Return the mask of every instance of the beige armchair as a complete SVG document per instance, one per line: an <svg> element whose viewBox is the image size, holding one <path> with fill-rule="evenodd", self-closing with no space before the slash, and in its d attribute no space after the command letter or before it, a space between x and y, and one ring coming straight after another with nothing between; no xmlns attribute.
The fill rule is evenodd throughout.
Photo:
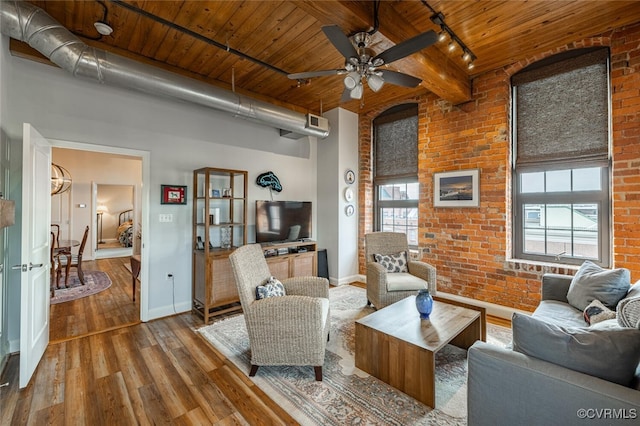
<svg viewBox="0 0 640 426"><path fill-rule="evenodd" d="M373 232L365 235L365 247L367 278L367 294L368 304L372 304L378 310L407 297L416 294L419 289L428 288L432 296L436 295L437 286L436 281L436 270L433 266L421 261L410 260L409 252L406 234L390 232ZM407 258L408 272L398 272L388 273L385 267L375 261L374 254L388 255L400 252L406 252Z"/></svg>
<svg viewBox="0 0 640 426"><path fill-rule="evenodd" d="M251 369L249 375L254 376L260 366L287 365L309 365L314 366L316 380L322 381L322 367L324 363L326 344L328 340L330 326L329 315L329 283L327 279L318 277L298 277L282 280L287 295L256 300L256 287L263 284L270 278L271 274L260 244L241 246L230 255L231 262L248 332L251 352Z"/></svg>

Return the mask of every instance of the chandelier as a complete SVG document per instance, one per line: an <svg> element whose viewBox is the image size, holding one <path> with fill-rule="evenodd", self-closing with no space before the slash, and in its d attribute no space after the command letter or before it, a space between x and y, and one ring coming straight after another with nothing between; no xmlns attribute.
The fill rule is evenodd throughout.
<svg viewBox="0 0 640 426"><path fill-rule="evenodd" d="M71 176L68 170L61 166L51 163L51 195L59 194L63 193L67 191L71 188L72 180Z"/></svg>

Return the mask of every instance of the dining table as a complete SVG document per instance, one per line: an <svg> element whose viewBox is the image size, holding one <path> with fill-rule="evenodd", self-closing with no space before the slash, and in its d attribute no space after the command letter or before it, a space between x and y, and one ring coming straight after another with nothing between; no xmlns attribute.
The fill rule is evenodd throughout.
<svg viewBox="0 0 640 426"><path fill-rule="evenodd" d="M80 241L71 239L60 239L58 242L58 249L61 250L68 249L70 251L71 247L75 247L80 245Z"/></svg>

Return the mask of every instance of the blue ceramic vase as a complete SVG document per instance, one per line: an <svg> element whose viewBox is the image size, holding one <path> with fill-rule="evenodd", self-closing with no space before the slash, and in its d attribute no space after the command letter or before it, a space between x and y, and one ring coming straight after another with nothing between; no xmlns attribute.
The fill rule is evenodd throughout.
<svg viewBox="0 0 640 426"><path fill-rule="evenodd" d="M420 319L428 319L432 311L433 307L433 299L430 294L428 289L423 289L418 292L415 300L416 302L416 307L420 315Z"/></svg>

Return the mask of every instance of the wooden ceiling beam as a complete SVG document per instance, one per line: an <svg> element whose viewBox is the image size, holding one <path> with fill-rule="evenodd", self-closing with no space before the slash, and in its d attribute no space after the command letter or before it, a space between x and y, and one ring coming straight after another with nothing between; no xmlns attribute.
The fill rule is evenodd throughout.
<svg viewBox="0 0 640 426"><path fill-rule="evenodd" d="M464 103L471 99L471 82L469 76L453 60L436 48L432 46L392 64L400 70L423 80L421 85L438 96L454 104ZM372 2L352 1L347 2L336 0L327 1L297 0L296 5L314 17L324 25L334 24L339 26L346 34L371 28L373 21ZM375 36L376 47L385 49L417 35L421 32L414 27L399 15L389 3L381 2L379 13L379 25L378 32ZM426 10L424 19L429 19ZM402 26L397 24L403 22Z"/></svg>

